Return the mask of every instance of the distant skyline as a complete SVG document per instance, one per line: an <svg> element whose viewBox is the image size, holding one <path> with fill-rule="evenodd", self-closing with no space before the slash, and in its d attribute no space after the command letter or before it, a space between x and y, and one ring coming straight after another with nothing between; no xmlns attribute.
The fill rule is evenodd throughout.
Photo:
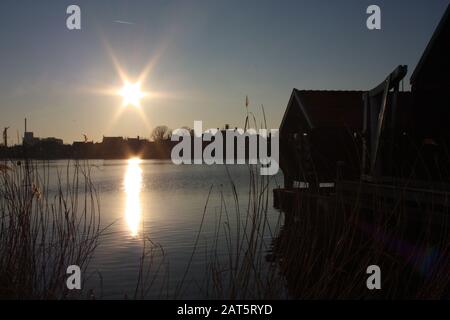
<svg viewBox="0 0 450 320"><path fill-rule="evenodd" d="M27 0L1 0L0 5L0 128L9 127L10 144L17 142L17 130L22 137L24 129L24 118L28 118L28 129L40 137L60 137L67 143L83 140L83 134L88 134L89 140L100 141L102 136L149 137L152 127L166 125L173 129L192 125L195 120L202 120L205 127L221 127L228 123L232 126L244 127L245 97L249 96L250 108L262 121L261 104L265 107L269 128L278 128L289 99L292 89L366 90L375 86L399 64L409 65L408 80L450 1L438 0L408 1L404 0L386 1L347 0L341 1L238 1L104 0L39 1ZM140 109L122 107L120 96L103 93L122 87L122 82L114 63L113 57L127 76L134 82L150 62L152 67L142 85L144 91L154 93L153 97L143 100ZM72 4L80 5L82 12L82 31L69 31L66 27L66 7ZM380 5L382 12L382 31L369 31L366 27L366 8L372 4Z"/></svg>

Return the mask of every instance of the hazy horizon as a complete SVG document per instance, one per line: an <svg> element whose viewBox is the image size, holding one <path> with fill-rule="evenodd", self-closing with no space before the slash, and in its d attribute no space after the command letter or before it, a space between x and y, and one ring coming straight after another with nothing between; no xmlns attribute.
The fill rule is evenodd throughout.
<svg viewBox="0 0 450 320"><path fill-rule="evenodd" d="M130 3L116 0L104 1L7 1L0 2L0 128L10 126L9 143L17 143L17 131L22 137L24 117L28 118L28 129L40 137L60 137L67 143L83 140L82 134L87 134L90 140L100 141L103 136L149 137L151 129L158 125L166 125L173 129L185 126L192 127L194 120L202 120L205 127L222 127L226 124L243 127L245 114L245 98L248 94L251 109L262 120L260 109L264 105L270 129L278 127L293 89L366 90L376 85L399 64L407 64L409 69L408 80L449 2L444 0L424 1L328 1L222 1L134 1ZM142 85L144 90L156 94L154 98L144 99L140 110L122 107L120 97L103 93L123 86L113 56L129 79L135 81L150 62L152 67ZM376 3L382 8L382 31L369 31L366 27L366 7ZM80 5L82 12L82 31L69 31L66 27L66 7L71 4Z"/></svg>

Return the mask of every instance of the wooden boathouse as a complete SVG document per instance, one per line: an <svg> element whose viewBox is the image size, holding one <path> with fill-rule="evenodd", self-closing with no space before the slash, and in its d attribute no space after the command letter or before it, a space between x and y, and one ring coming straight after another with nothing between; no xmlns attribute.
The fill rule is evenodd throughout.
<svg viewBox="0 0 450 320"><path fill-rule="evenodd" d="M410 79L411 91L400 90L407 73L407 66L400 65L372 89L365 91L329 91L293 90L280 127L280 167L284 176L284 187L274 190L274 206L284 213L284 228L274 246L279 256L280 266L288 281L292 297L322 297L320 292L333 292L326 297L380 297L368 292L365 286L365 269L369 263L374 263L389 271L390 278L386 281L382 297L435 297L450 296L449 266L450 236L450 104L450 9L449 5ZM307 270L307 276L300 275L298 270Z"/></svg>
<svg viewBox="0 0 450 320"><path fill-rule="evenodd" d="M422 189L450 192L450 81L448 76L450 69L450 13L449 6L411 77L411 91L401 91L400 86L407 73L407 66L400 65L373 89L365 91L318 91L294 89L292 93L280 126L280 167L283 172L285 184L283 189L277 190L275 200L279 201L277 195L287 191L302 189L313 191L328 192L335 190L345 181L364 183L374 183L388 186L405 184Z"/></svg>

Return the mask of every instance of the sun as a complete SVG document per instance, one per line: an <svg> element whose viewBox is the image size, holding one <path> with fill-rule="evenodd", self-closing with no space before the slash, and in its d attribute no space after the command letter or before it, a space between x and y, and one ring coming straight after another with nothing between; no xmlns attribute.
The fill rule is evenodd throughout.
<svg viewBox="0 0 450 320"><path fill-rule="evenodd" d="M141 99L145 96L145 94L141 89L141 85L138 81L138 83L132 83L126 82L120 91L119 90L119 95L122 96L123 100L123 105L125 106L129 106L140 107L140 103Z"/></svg>

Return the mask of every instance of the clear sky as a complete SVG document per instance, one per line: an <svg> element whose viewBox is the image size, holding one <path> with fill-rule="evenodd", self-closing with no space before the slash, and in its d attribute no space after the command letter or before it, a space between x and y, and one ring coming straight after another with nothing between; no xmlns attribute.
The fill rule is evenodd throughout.
<svg viewBox="0 0 450 320"><path fill-rule="evenodd" d="M22 137L24 117L28 118L28 129L41 137L54 136L63 138L66 143L82 139L83 132L97 142L104 135L149 137L152 127L162 124L175 128L193 125L193 120L203 120L205 127L221 127L226 123L243 128L245 95L249 95L250 107L261 118L260 105L264 104L270 128L278 128L292 89L371 89L399 64L407 64L411 74L450 0L444 0L377 0L309 1L221 0L176 1L166 0L70 0L0 0L0 127L10 126L10 142L17 142L17 130ZM142 86L146 91L158 93L156 97L143 100L141 112L129 107L116 117L122 106L121 97L102 94L107 88L118 88L123 84L110 56L114 56L130 80L136 79L151 60L154 64ZM366 8L372 4L380 5L382 12L382 31L369 31L366 27ZM66 27L66 9L71 3L81 6L82 31L69 31Z"/></svg>

